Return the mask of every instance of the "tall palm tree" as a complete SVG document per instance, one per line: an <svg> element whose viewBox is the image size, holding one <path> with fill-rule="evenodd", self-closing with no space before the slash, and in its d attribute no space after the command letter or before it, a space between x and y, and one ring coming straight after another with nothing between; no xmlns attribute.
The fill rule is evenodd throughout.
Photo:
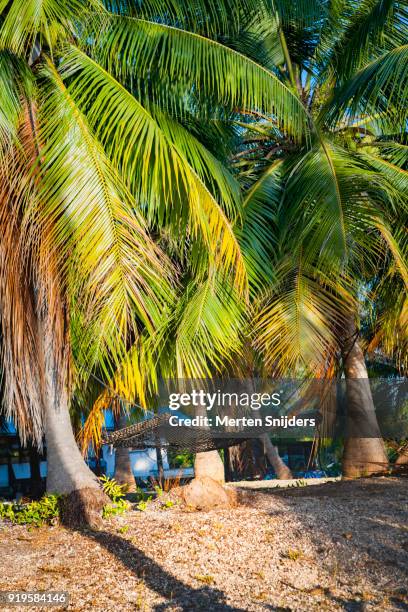
<svg viewBox="0 0 408 612"><path fill-rule="evenodd" d="M159 338L163 319L176 320L181 312L172 305L180 283L179 259L190 256L189 269L196 273L190 283L185 283L184 300L203 301L216 282L221 296L225 294L221 281L225 277L239 299L248 299L248 281L243 256L232 227L241 213L238 183L197 136L197 108L211 107L212 101L231 111L238 106L274 114L279 125L297 143L307 130L307 117L297 96L277 75L222 43L222 32L239 31L241 12L254 11L254 2L243 0L238 11L235 3L214 5L201 0L193 3L170 1L123 2L35 0L0 1L0 113L1 265L0 292L6 412L14 418L23 441L32 438L40 446L45 433L48 461L47 490L70 495L77 503L78 515L103 503L97 484L78 451L70 422L69 408L73 389L79 397L90 370L98 370L110 378L124 360L131 345ZM177 354L192 350L185 331ZM175 243L179 257L171 257Z"/></svg>
<svg viewBox="0 0 408 612"><path fill-rule="evenodd" d="M222 128L233 123L240 145L231 156L233 169L246 193L240 213L234 217L234 226L247 271L250 312L231 275L213 269L203 251L171 234L160 237L162 247L177 261L182 287L179 302L164 322L156 339L158 371L165 376L194 377L211 376L216 372L231 373L242 358L249 336L260 353L261 371L283 375L327 375L335 360L350 382L356 375L361 381L350 385L350 417L357 408L371 419L373 408L367 383L364 356L359 346L357 323L362 294L375 283L388 298L387 314L378 318L377 340L384 346L392 344L390 320L401 322L400 345L405 335L406 299L392 299L397 285L404 295L407 283L405 226L407 198L406 147L407 99L407 8L404 2L369 0L363 2L310 0L295 3L284 0L265 1L241 11L238 5L231 15L240 17L230 28L214 15L200 23L187 16L193 35L181 34L179 52L184 57L183 72L194 80L195 98L186 115L192 124L198 115L204 124L203 111ZM208 81L220 77L215 59L213 71L208 70L206 51L209 45L215 55L227 46L236 50L234 57L273 77L293 95L284 101L291 114L283 122L280 107L265 113L260 102L250 102L251 87L233 105L233 114L225 112L225 91L220 91L225 113L219 111L216 96L206 101ZM387 461L380 437L367 444L354 439L345 449L345 474L375 472ZM166 26L160 25L155 56L147 56L146 65L157 72L158 97L171 95L177 68L168 54L170 39ZM141 38L129 44L115 32L116 49L121 52L121 74L127 74L131 51L142 48ZM239 66L228 63L228 83L235 78ZM200 55L193 59L189 52L200 40ZM199 139L205 138L196 126Z"/></svg>
<svg viewBox="0 0 408 612"><path fill-rule="evenodd" d="M281 133L271 118L260 115L246 130L243 148L236 157L249 188L244 204L245 216L243 235L250 256L259 260L257 281L261 293L255 311L255 344L263 353L270 371L283 374L327 375L333 359L341 359L347 385L349 419L376 425L375 416L364 358L359 342L358 319L362 295L378 284L388 299L387 314L378 319L377 340L390 345L390 320L401 321L406 319L407 243L403 228L406 224L408 176L402 165L408 160L406 142L407 110L408 9L405 2L367 0L363 2L306 2L302 16L286 1L275 1L276 13L270 17L278 34L272 47L269 33L264 35L264 55L270 63L276 63L284 81L296 92L308 114L310 129L309 141L297 145ZM367 439L357 434L346 441L343 462L343 475L354 476L381 471L387 467L386 452L377 426L377 437ZM402 325L398 341L402 347L407 337ZM253 228L257 228L258 242L253 242Z"/></svg>

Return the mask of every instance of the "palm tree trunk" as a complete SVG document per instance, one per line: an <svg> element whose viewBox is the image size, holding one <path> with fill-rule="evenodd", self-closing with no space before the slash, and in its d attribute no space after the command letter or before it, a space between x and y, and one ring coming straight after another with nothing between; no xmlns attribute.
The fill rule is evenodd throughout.
<svg viewBox="0 0 408 612"><path fill-rule="evenodd" d="M0 184L0 224L2 229L0 245L0 308L3 357L5 368L5 384L4 393L9 410L14 418L22 441L31 440L40 448L44 433L47 450L47 492L61 494L61 513L63 521L71 526L96 524L101 520L100 511L108 500L94 475L83 460L75 440L69 413L69 377L70 349L68 303L64 296L63 275L58 274L58 263L51 245L54 234L51 221L38 227L23 226L21 189L15 190L15 185L8 175L8 166L4 164ZM29 194L36 181L36 172L25 173L26 165L32 162L37 171L40 157L33 108L29 105L21 131L22 154L11 153L9 160L15 176L29 176L34 184L26 186Z"/></svg>
<svg viewBox="0 0 408 612"><path fill-rule="evenodd" d="M195 459L194 468L195 478L209 477L222 485L225 481L224 465L217 450L197 453Z"/></svg>
<svg viewBox="0 0 408 612"><path fill-rule="evenodd" d="M278 450L272 443L268 435L264 433L260 438L264 446L264 451L270 463L273 468L278 479L282 480L289 479L293 478L291 471L287 465L284 462L279 455Z"/></svg>
<svg viewBox="0 0 408 612"><path fill-rule="evenodd" d="M395 466L400 469L404 466L408 466L408 444L405 444L401 450L395 462Z"/></svg>
<svg viewBox="0 0 408 612"><path fill-rule="evenodd" d="M30 442L28 449L29 453L30 473L30 494L33 500L40 499L44 492L44 486L42 481L40 468L41 458L37 448Z"/></svg>
<svg viewBox="0 0 408 612"><path fill-rule="evenodd" d="M344 478L355 478L388 471L388 460L381 434L376 417L368 376L363 353L357 338L358 334L355 322L354 316L350 316L345 327L345 337L342 348L344 369L346 381L347 411L347 435L344 447L342 464ZM365 437L361 436L361 432L365 432Z"/></svg>
<svg viewBox="0 0 408 612"><path fill-rule="evenodd" d="M135 478L131 466L129 452L129 448L119 447L115 449L115 480L121 485L126 485L128 492L135 492ZM127 426L127 418L125 414L120 414L118 421L118 428L121 429Z"/></svg>
<svg viewBox="0 0 408 612"><path fill-rule="evenodd" d="M72 527L83 526L99 526L101 522L101 512L103 507L109 500L103 492L97 478L86 464L80 452L74 436L69 412L68 385L69 354L66 338L57 346L56 336L61 342L61 334L45 320L40 318L38 326L40 338L43 378L43 398L45 429L45 437L47 453L47 475L46 484L47 492L62 495L61 508L62 519L65 524Z"/></svg>

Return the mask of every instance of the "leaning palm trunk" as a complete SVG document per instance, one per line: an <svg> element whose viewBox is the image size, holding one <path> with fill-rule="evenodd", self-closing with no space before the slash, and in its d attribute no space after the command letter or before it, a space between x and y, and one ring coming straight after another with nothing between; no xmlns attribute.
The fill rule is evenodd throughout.
<svg viewBox="0 0 408 612"><path fill-rule="evenodd" d="M129 449L125 447L118 447L115 451L115 480L121 485L125 485L128 492L133 492L135 489L135 478L131 466L129 453ZM126 415L121 414L118 420L118 428L121 429L126 427L127 423Z"/></svg>
<svg viewBox="0 0 408 612"><path fill-rule="evenodd" d="M211 450L213 451L200 452L195 455L194 470L195 478L205 478L207 477L221 484L225 482L225 474L224 465L217 450ZM206 416L206 411L204 407L198 407L195 414L201 416Z"/></svg>
<svg viewBox="0 0 408 612"><path fill-rule="evenodd" d="M291 471L281 458L279 454L278 450L272 443L268 435L264 433L260 438L260 439L264 446L264 451L270 463L273 468L278 479L282 480L289 479L293 478Z"/></svg>
<svg viewBox="0 0 408 612"><path fill-rule="evenodd" d="M406 443L402 448L395 462L395 466L397 469L401 469L407 466L408 466L408 444Z"/></svg>
<svg viewBox="0 0 408 612"><path fill-rule="evenodd" d="M252 439L241 443L241 444L231 447L230 452L230 460L233 474L235 479L242 480L260 478L262 479L265 474L265 464L262 444L262 455L260 451L261 443L260 441L258 446L256 439Z"/></svg>
<svg viewBox="0 0 408 612"><path fill-rule="evenodd" d="M62 399L56 406L50 397L45 406L45 436L47 451L47 493L56 493L62 495L62 514L63 522L69 526L74 527L84 525L99 526L102 508L108 500L102 491L95 476L85 463L76 443L72 430L67 401Z"/></svg>
<svg viewBox="0 0 408 612"><path fill-rule="evenodd" d="M366 367L363 353L357 339L358 334L354 318L352 315L348 320L345 330L345 338L342 349L346 382L347 408L347 427L348 431L343 452L343 478L356 478L386 471L388 467L388 460L381 434L377 421Z"/></svg>

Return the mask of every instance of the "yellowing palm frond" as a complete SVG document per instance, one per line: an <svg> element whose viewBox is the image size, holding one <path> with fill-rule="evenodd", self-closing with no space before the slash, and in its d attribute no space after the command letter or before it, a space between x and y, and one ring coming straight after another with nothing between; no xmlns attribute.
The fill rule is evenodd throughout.
<svg viewBox="0 0 408 612"><path fill-rule="evenodd" d="M126 352L129 339L138 334L139 322L152 331L171 293L169 281L170 264L148 235L143 217L136 210L133 199L90 130L87 121L52 65L43 70L48 84L41 114L41 137L46 144L41 150L43 179L41 198L41 210L31 212L38 215L41 222L54 225L52 250L57 253L69 284L71 296L76 296L73 307L80 309L82 320L81 345L84 350L82 357L88 368L104 353L113 357L117 354L119 362Z"/></svg>
<svg viewBox="0 0 408 612"><path fill-rule="evenodd" d="M190 143L184 138L183 146L179 146L166 135L152 116L132 95L105 70L79 50L71 47L65 55L62 65L62 73L65 78L76 76L68 87L71 96L83 111L99 139L106 147L109 157L127 180L138 202L145 203L147 219L168 217L178 220L188 216L194 232L202 235L211 256L216 264L235 271L237 288L245 294L247 290L246 272L241 252L231 224L221 205L211 193L197 172L183 153L183 148ZM195 152L190 146L190 152L193 157ZM203 161L202 155L199 164Z"/></svg>
<svg viewBox="0 0 408 612"><path fill-rule="evenodd" d="M280 283L261 302L255 314L254 325L254 343L256 350L260 351L267 370L274 375L305 375L314 376L317 371L324 369L328 359L333 356L337 348L337 336L339 325L341 329L341 313L347 304L349 308L353 302L352 296L347 291L344 286L316 273L313 267L309 266L299 257L299 268L292 270L288 263L282 268Z"/></svg>

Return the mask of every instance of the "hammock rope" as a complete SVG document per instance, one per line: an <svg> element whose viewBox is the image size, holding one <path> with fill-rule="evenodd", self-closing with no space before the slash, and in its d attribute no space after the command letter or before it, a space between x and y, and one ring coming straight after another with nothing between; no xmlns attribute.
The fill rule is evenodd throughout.
<svg viewBox="0 0 408 612"><path fill-rule="evenodd" d="M131 448L138 450L157 447L166 449L182 450L194 453L220 449L238 445L249 439L247 432L233 431L228 436L226 431L216 431L208 428L179 425L175 428L169 424L169 414L162 414L113 432L106 432L103 437L103 442L117 448Z"/></svg>

